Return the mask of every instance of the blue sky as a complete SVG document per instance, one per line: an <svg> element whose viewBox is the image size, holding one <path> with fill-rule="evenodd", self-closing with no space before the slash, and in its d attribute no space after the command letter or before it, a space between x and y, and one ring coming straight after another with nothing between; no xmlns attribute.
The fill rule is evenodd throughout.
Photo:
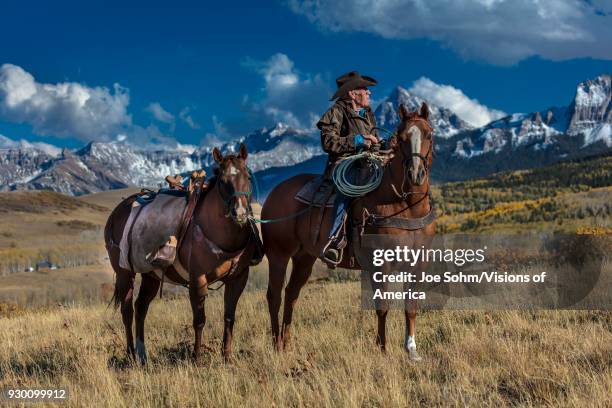
<svg viewBox="0 0 612 408"><path fill-rule="evenodd" d="M420 84L449 85L442 90L461 90L466 100L492 112L526 112L570 103L578 82L612 71L612 5L609 1L547 0L458 0L453 7L440 0L431 0L426 10L416 2L323 1L316 3L291 1L249 2L128 2L97 1L87 2L10 1L3 3L0 30L0 134L10 138L40 141L74 148L91 139L102 140L125 138L135 143L179 141L184 144L199 144L204 140L227 139L280 120L308 127L326 107L337 76L353 68L378 79L380 85L373 89L375 99L382 99L397 85L426 92ZM93 97L83 113L79 104L61 98ZM33 82L37 88L20 98ZM73 84L67 90L57 84Z"/></svg>

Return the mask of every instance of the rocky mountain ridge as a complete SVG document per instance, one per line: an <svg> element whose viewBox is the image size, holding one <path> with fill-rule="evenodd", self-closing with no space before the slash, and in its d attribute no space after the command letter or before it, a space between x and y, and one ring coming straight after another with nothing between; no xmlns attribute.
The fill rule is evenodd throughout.
<svg viewBox="0 0 612 408"><path fill-rule="evenodd" d="M541 166L563 160L610 152L612 148L612 75L602 75L594 79L585 81L577 86L575 96L569 105L526 114L516 113L475 128L448 109L430 104L430 119L435 130L436 163L431 170L435 181L457 180L481 176L498 171ZM0 190L37 189L51 190L74 195L79 195L132 185L158 187L166 175L187 172L197 168L210 169L213 164L212 146L201 147L190 152L164 149L156 150L141 150L122 142L93 142L78 150L63 149L59 154L46 146L13 141L0 135ZM262 190L267 191L274 184L298 171L321 171L325 160L317 131L291 128L279 122L272 128L258 130L238 139L219 146L224 151L237 151L239 143L245 143L249 151L249 165L262 179ZM423 100L398 86L374 111L379 126L392 130L398 123L397 108L402 102L411 110L417 109Z"/></svg>

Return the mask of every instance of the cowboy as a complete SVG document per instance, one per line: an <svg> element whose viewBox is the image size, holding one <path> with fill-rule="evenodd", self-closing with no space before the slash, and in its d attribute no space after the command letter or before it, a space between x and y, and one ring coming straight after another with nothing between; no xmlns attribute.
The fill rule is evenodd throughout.
<svg viewBox="0 0 612 408"><path fill-rule="evenodd" d="M370 77L361 75L355 70L336 78L337 90L330 100L336 100L335 104L325 113L317 124L321 132L321 141L323 150L329 155L323 179L329 180L337 163L343 158L355 154L360 150L368 149L379 142L376 130L376 122L370 104L370 91L367 87L376 85L377 81ZM334 204L333 222L328 241L321 253L322 259L329 264L336 265L341 261L342 250L346 245L344 226L346 211L350 203L350 198L337 192Z"/></svg>

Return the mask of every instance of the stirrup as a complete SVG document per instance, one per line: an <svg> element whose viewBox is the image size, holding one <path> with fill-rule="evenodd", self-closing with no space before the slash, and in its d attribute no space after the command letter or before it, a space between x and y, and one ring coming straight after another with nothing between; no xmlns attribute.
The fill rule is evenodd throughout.
<svg viewBox="0 0 612 408"><path fill-rule="evenodd" d="M341 251L335 248L329 248L321 254L321 257L324 262L335 266L339 264L341 260Z"/></svg>
<svg viewBox="0 0 612 408"><path fill-rule="evenodd" d="M320 255L320 259L327 264L331 268L333 268L342 262L343 250L346 245L346 241L342 240L337 244L332 246L333 240L330 240L322 250ZM330 255L335 256L336 259L331 259Z"/></svg>

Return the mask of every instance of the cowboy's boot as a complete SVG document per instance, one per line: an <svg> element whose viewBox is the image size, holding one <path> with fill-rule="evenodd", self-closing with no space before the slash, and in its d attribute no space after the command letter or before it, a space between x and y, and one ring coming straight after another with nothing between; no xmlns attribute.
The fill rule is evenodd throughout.
<svg viewBox="0 0 612 408"><path fill-rule="evenodd" d="M331 237L327 244L324 246L320 256L323 261L329 266L333 268L341 262L342 258L343 250L347 244L345 233L343 225L335 235Z"/></svg>
<svg viewBox="0 0 612 408"><path fill-rule="evenodd" d="M323 248L321 252L320 257L328 266L332 268L339 264L342 258L342 249L346 246L345 229L345 224L347 216L346 210L350 202L349 198L343 196L338 192L334 203L333 222L328 242Z"/></svg>

